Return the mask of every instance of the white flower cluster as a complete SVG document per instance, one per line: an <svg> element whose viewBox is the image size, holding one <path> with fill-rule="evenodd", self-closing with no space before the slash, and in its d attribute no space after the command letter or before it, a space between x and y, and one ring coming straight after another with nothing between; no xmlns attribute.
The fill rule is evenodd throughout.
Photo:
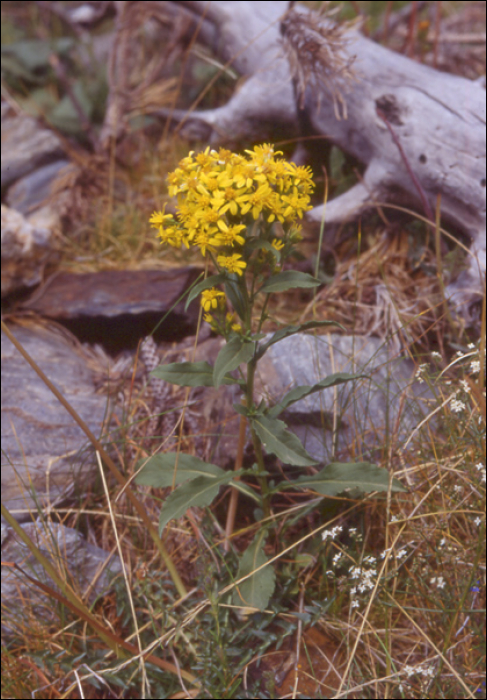
<svg viewBox="0 0 487 700"><path fill-rule="evenodd" d="M341 526L336 526L329 530L324 530L322 533L322 540L325 541L329 538L333 540L343 531L343 527Z"/></svg>
<svg viewBox="0 0 487 700"><path fill-rule="evenodd" d="M481 482L486 484L486 468L484 464L480 462L475 465L475 467L480 473Z"/></svg>
<svg viewBox="0 0 487 700"><path fill-rule="evenodd" d="M452 398L450 402L450 408L453 413L460 413L466 409L466 404L462 401L455 398Z"/></svg>

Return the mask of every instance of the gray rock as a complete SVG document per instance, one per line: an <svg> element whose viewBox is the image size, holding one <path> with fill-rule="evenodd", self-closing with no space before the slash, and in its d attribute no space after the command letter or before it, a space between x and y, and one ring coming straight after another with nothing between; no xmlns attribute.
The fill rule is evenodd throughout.
<svg viewBox="0 0 487 700"><path fill-rule="evenodd" d="M83 273L59 272L49 278L44 286L38 290L34 297L22 305L23 308L57 320L68 320L81 317L102 317L111 318L128 314L132 316L151 312L158 313L173 312L190 324L196 324L199 308L196 303L191 304L189 313L184 312L185 299L182 299L185 291L203 272L195 267L181 267L164 270L102 270L97 272Z"/></svg>
<svg viewBox="0 0 487 700"><path fill-rule="evenodd" d="M110 582L111 577L121 571L121 563L118 556L110 557L108 553L97 546L88 543L78 531L53 522L45 523L39 520L34 523L26 523L20 526L62 577L67 572L69 577L74 582L77 593L91 603L106 590ZM2 616L2 633L8 635L14 633L18 625L29 623L28 619L23 620L22 613L27 608L44 620L52 621L57 607L55 601L21 575L18 569L2 566L2 602L5 612ZM2 560L16 564L30 576L61 593L46 573L41 565L13 529L2 523L2 535L1 542Z"/></svg>
<svg viewBox="0 0 487 700"><path fill-rule="evenodd" d="M62 159L39 168L20 179L13 185L9 189L5 200L8 205L26 216L47 201L51 194L51 186L63 170L65 168L70 165L69 161Z"/></svg>
<svg viewBox="0 0 487 700"><path fill-rule="evenodd" d="M398 351L378 338L332 334L315 336L302 333L289 337L271 346L258 364L255 383L255 401L265 400L269 406L278 403L287 392L298 385L312 385L331 374L340 372L363 373L368 377L320 391L292 405L278 417L299 437L308 452L321 463L351 460L375 460L386 454L389 447L396 451L402 446L427 413L433 396L427 385L415 380L415 366L411 361L398 355ZM207 453L200 456L223 467L234 462L238 443L239 421L231 404L240 402L240 388L231 385L218 388L195 389L192 394L195 403L191 410L199 413L201 422L199 434L210 436ZM221 338L213 338L198 346L195 361L207 360L212 366L224 343ZM250 455L250 436L248 432L246 451ZM191 358L182 357L178 361Z"/></svg>
<svg viewBox="0 0 487 700"><path fill-rule="evenodd" d="M41 127L35 119L24 115L7 116L8 112L2 109L1 133L2 137L1 182L2 191L17 180L43 165L63 157L64 153L59 139L51 130Z"/></svg>
<svg viewBox="0 0 487 700"><path fill-rule="evenodd" d="M277 403L290 389L300 385L312 385L334 372L363 373L371 379L361 379L318 392L291 405L280 417L301 440L310 454L321 462L347 458L372 459L391 444L395 450L402 445L427 412L428 403L433 397L426 384L415 381L415 367L412 362L399 356L393 347L378 338L332 334L318 336L297 334L272 345L258 366L259 393Z"/></svg>
<svg viewBox="0 0 487 700"><path fill-rule="evenodd" d="M37 512L37 507L48 507L66 498L81 478L86 482L97 468L88 439L64 408L19 353L8 338L2 334L1 342L2 356L2 396L1 400L2 422L2 501L19 521L30 519L29 511ZM57 387L95 435L100 436L107 406L105 396L95 394L91 372L86 365L82 348L75 340L68 340L70 334L39 325L27 327L13 326L12 332L29 354Z"/></svg>
<svg viewBox="0 0 487 700"><path fill-rule="evenodd" d="M2 298L7 295L22 289L34 286L41 282L44 269L47 263L57 259L58 253L53 243L53 234L52 229L34 225L28 222L19 212L2 205L1 210L1 294Z"/></svg>

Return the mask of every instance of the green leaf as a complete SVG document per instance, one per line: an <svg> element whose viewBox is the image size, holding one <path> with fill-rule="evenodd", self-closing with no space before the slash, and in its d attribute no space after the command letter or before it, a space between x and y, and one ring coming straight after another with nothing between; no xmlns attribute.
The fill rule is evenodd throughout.
<svg viewBox="0 0 487 700"><path fill-rule="evenodd" d="M239 475L241 472L224 472L220 477L202 476L187 482L172 492L165 501L161 509L159 521L159 535L161 535L164 528L171 519L178 518L185 514L188 508L196 506L202 507L210 505L211 503L218 494L220 487L230 482L234 477Z"/></svg>
<svg viewBox="0 0 487 700"><path fill-rule="evenodd" d="M79 112L75 106L71 95L64 95L47 117L48 122L57 129L65 133L76 135L80 134L83 130ZM91 121L94 105L82 81L78 79L72 83L71 88L72 92L84 115Z"/></svg>
<svg viewBox="0 0 487 700"><path fill-rule="evenodd" d="M235 370L242 363L247 363L253 357L255 348L255 342L250 342L240 336L236 336L229 341L220 351L216 360L213 372L213 385L217 388L222 384L226 373ZM235 384L237 380L233 380Z"/></svg>
<svg viewBox="0 0 487 700"><path fill-rule="evenodd" d="M260 496L256 494L252 487L246 484L239 480L235 480L234 482L229 485L233 488L235 488L243 494L251 499L261 507L262 501ZM255 473L252 473L252 476L255 477Z"/></svg>
<svg viewBox="0 0 487 700"><path fill-rule="evenodd" d="M275 454L283 463L291 465L302 466L310 466L318 463L309 455L296 435L287 430L285 423L282 421L262 415L257 415L249 418L257 434L265 447L267 452Z"/></svg>
<svg viewBox="0 0 487 700"><path fill-rule="evenodd" d="M159 454L152 457L148 460L140 460L137 466L146 463L135 479L135 482L140 485L148 485L157 488L172 486L173 482L175 464L178 453L168 452L169 453ZM178 485L186 481L194 479L201 476L220 476L226 472L214 464L205 462L196 457L183 453L179 453L175 480L175 484Z"/></svg>
<svg viewBox="0 0 487 700"><path fill-rule="evenodd" d="M150 375L176 385L193 387L206 386L214 387L213 378L214 368L206 361L194 362L173 363L156 367L150 374ZM222 376L220 379L220 384L234 384L238 382L230 376Z"/></svg>
<svg viewBox="0 0 487 700"><path fill-rule="evenodd" d="M49 58L54 53L59 56L66 56L74 45L74 39L67 37L63 37L59 39L46 41L34 39L35 40L23 40L7 45L2 45L2 68L3 66L3 56L12 56L31 73L33 74L37 71L48 70L50 67Z"/></svg>
<svg viewBox="0 0 487 700"><path fill-rule="evenodd" d="M281 488L299 487L311 489L323 495L334 496L347 490L358 490L362 493L367 493L375 491L388 491L390 475L387 470L367 462L358 463L332 463L323 468L319 473L311 476L301 476L293 482L285 482ZM391 490L404 492L408 490L394 477L392 481Z"/></svg>
<svg viewBox="0 0 487 700"><path fill-rule="evenodd" d="M243 295L239 284L237 275L235 274L225 276L225 292L233 307L237 313L241 320L245 322L246 317L247 303Z"/></svg>
<svg viewBox="0 0 487 700"><path fill-rule="evenodd" d="M227 276L223 274L219 274L207 278L193 286L188 295L185 305L185 309L186 311L192 300L196 298L201 292L205 290L216 286L224 282Z"/></svg>
<svg viewBox="0 0 487 700"><path fill-rule="evenodd" d="M264 293L279 292L285 291L292 288L310 288L320 286L321 282L307 273L289 270L277 274L268 279L260 289L259 291Z"/></svg>
<svg viewBox="0 0 487 700"><path fill-rule="evenodd" d="M275 573L272 566L266 566L247 579L237 586L233 596L233 604L253 607L263 610L267 607L268 602L274 591L275 585ZM238 573L239 579L251 573L268 562L263 550L267 534L264 529L257 536L252 543L243 554L240 561Z"/></svg>
<svg viewBox="0 0 487 700"><path fill-rule="evenodd" d="M303 332L317 328L333 325L345 330L345 328L339 323L332 321L310 321L299 325L293 326L288 326L275 332L268 342L259 347L258 354L258 359L260 359L270 346L278 342L284 338L291 336L300 332Z"/></svg>
<svg viewBox="0 0 487 700"><path fill-rule="evenodd" d="M238 404L234 403L232 406L236 412L240 415L244 416L248 416L248 407L242 404Z"/></svg>
<svg viewBox="0 0 487 700"><path fill-rule="evenodd" d="M368 375L360 374L352 374L343 372L329 375L319 382L311 386L307 385L303 385L296 387L286 394L280 402L271 408L268 412L268 416L275 418L290 405L312 394L327 388L339 385L360 378L369 378Z"/></svg>

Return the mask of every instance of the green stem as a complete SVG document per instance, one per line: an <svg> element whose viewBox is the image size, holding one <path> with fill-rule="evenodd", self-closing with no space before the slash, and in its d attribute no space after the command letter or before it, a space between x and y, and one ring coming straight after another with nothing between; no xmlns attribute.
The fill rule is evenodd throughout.
<svg viewBox="0 0 487 700"><path fill-rule="evenodd" d="M257 333L260 333L261 331L262 326L266 318L266 311L270 297L270 294L266 294L266 296L262 309L261 315L258 326L257 331Z"/></svg>
<svg viewBox="0 0 487 700"><path fill-rule="evenodd" d="M251 420L249 420L252 441L254 449L258 471L257 478L261 487L262 507L265 519L271 517L270 502L270 492L267 478L264 473L265 467L261 441L254 429ZM246 395L247 405L251 410L255 408L253 398L255 373L257 363L254 357L247 365L247 390Z"/></svg>

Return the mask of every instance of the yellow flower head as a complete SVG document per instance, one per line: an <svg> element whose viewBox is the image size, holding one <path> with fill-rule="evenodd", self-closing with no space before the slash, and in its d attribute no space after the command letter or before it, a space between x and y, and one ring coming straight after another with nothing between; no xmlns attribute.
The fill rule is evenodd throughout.
<svg viewBox="0 0 487 700"><path fill-rule="evenodd" d="M241 277L243 273L243 270L247 267L247 263L245 261L241 260L242 256L238 254L234 254L230 256L221 255L217 257L217 264L226 269L231 273L235 273Z"/></svg>
<svg viewBox="0 0 487 700"><path fill-rule="evenodd" d="M276 238L274 238L271 245L277 251L278 251L282 250L284 246L284 242Z"/></svg>
<svg viewBox="0 0 487 700"><path fill-rule="evenodd" d="M201 305L205 312L215 311L219 308L225 308L225 294L215 288L209 288L211 289L204 290L201 295Z"/></svg>
<svg viewBox="0 0 487 700"><path fill-rule="evenodd" d="M293 240L292 226L310 207L310 194L314 188L310 168L287 162L272 144L261 144L240 155L225 149L213 150L209 147L201 153L190 152L167 177L170 195L177 198L177 209L175 217L162 211L152 213L150 224L158 230L162 242L172 246L198 247L203 256L217 254L218 266L241 276L253 256L252 251L260 248L251 241L247 247L248 240L262 235L269 236L270 226L280 228L278 235L285 240ZM248 258L238 253L228 255L229 249L243 247ZM275 250L281 250L284 244L273 242Z"/></svg>

